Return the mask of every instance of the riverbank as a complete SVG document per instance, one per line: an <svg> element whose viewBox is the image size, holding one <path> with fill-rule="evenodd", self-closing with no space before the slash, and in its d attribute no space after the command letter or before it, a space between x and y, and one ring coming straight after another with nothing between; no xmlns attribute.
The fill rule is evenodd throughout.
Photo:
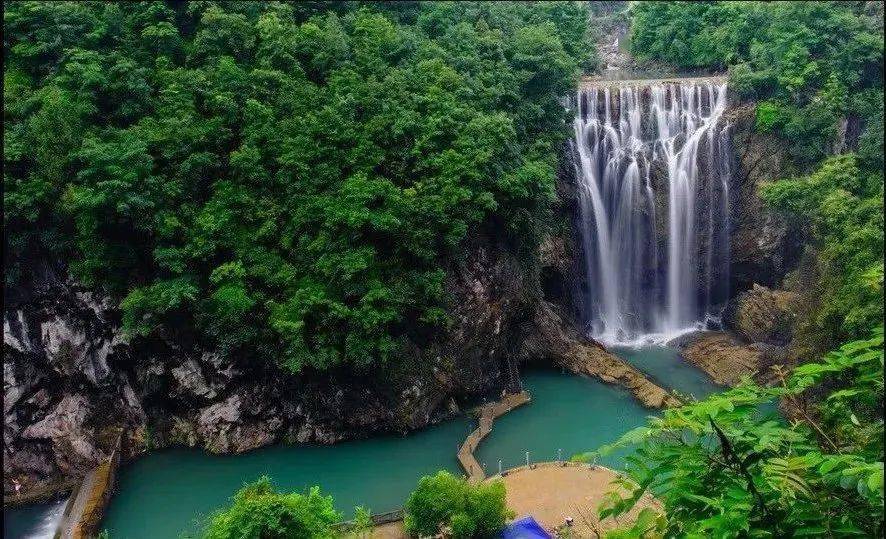
<svg viewBox="0 0 886 539"><path fill-rule="evenodd" d="M229 504L229 498L243 483L268 473L281 491L301 491L315 484L325 493L334 497L336 508L349 518L355 506L361 505L378 514L401 507L419 478L442 469L458 474L463 472L455 453L478 424L465 415L403 436L390 435L326 446L312 445L274 446L239 455L214 455L199 450L179 449L149 453L121 469L116 493L102 524L114 538L143 539L178 536L183 532L198 533L200 521L217 508ZM650 413L627 391L592 378L555 371L530 369L522 374L524 388L532 397L531 403L519 407L495 420L495 427L475 452L476 461L497 472L499 459L504 469L524 464L526 450L534 461L553 460L560 448L564 457L610 443L625 431L644 422ZM599 463L616 469L623 465L623 455L614 455Z"/></svg>
<svg viewBox="0 0 886 539"><path fill-rule="evenodd" d="M278 445L239 455L213 455L199 450L179 449L157 451L143 456L121 468L115 496L100 527L115 536L142 539L199 532L199 522L218 507L223 506L242 483L268 473L281 490L300 491L315 484L335 499L337 508L347 517L356 505L366 506L376 515L401 507L418 478L444 468L456 474L463 470L456 456L467 436L479 426L465 415L404 436L389 435L331 445ZM626 389L615 384L603 383L599 377L579 376L551 369L528 369L520 375L526 392L532 396L531 403L517 406L510 402L510 413L496 412L495 427L472 452L476 463L488 473L524 465L528 451L531 462L548 461L584 452L611 442L628 429L641 424L657 410L647 408ZM663 357L659 350L635 350L629 366L636 373L655 372L660 384L685 375L674 371L679 367L696 374L695 368L685 362ZM599 462L615 470L623 466L624 454L617 453ZM496 408L494 403L478 408L478 414ZM667 370L655 371L649 366L664 365L667 358ZM596 355L609 354L596 348Z"/></svg>

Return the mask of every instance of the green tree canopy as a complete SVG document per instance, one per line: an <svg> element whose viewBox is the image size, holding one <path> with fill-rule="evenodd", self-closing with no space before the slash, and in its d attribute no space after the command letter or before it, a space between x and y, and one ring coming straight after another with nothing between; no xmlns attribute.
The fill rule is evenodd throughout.
<svg viewBox="0 0 886 539"><path fill-rule="evenodd" d="M408 498L405 505L405 527L407 532L424 536L431 536L439 533L441 527L448 527L455 538L479 538L492 537L503 528L508 518L513 517L506 505L506 494L504 484L499 481L474 485L445 471L440 471L432 476L424 476L419 480L417 488Z"/></svg>
<svg viewBox="0 0 886 539"><path fill-rule="evenodd" d="M294 369L361 368L393 362L405 341L422 343L446 325L444 268L472 229L495 234L525 254L532 253L552 193L557 151L568 133L558 97L573 87L578 65L593 66L585 8L575 3L201 2L171 3L15 2L4 9L5 223L8 285L28 279L28 260L42 252L70 262L70 271L85 284L107 290L121 301L125 329L132 335L151 335L159 331L189 334L225 353L267 357Z"/></svg>
<svg viewBox="0 0 886 539"><path fill-rule="evenodd" d="M294 537L309 539L330 539L336 536L331 526L342 518L334 509L332 496L321 496L318 487L313 487L305 494L284 494L276 492L269 477L263 476L256 482L246 485L235 494L230 507L220 510L211 516L202 536L205 539L289 539Z"/></svg>

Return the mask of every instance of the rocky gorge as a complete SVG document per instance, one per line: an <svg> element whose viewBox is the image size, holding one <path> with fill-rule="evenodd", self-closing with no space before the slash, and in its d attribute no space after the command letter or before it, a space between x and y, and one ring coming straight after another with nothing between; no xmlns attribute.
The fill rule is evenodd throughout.
<svg viewBox="0 0 886 539"><path fill-rule="evenodd" d="M519 386L518 364L525 362L552 364L628 387L648 407L674 402L668 393L582 335L572 292L576 287L576 241L569 226L560 226L542 242L537 269L527 269L504 246L485 236L472 240L466 259L451 263L446 276L453 323L443 337L408 351L412 367L385 377L347 373L291 375L279 367L246 357L230 362L183 335L128 339L120 329L120 313L111 299L69 280L62 263L34 257L34 280L7 292L4 314L4 491L10 493L14 477L32 494L67 487L69 481L107 458L119 428L124 431L128 456L171 445L200 446L214 452L241 452L277 442L328 443L385 431L405 432L453 415L469 400ZM732 241L731 301L724 321L732 334L713 333L683 344L687 359L711 374L718 383L733 384L739 372L748 372L784 358L790 338L790 293L777 291L787 272L797 264L800 241L798 232L765 210L756 195L757 186L784 173L776 151L751 129L752 104L730 109L737 168ZM577 212L575 179L567 162L559 174L553 219L568 223Z"/></svg>

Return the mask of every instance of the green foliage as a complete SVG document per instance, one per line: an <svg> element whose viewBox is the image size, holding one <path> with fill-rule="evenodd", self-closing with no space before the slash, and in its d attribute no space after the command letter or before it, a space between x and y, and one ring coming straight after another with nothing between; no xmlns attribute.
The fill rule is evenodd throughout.
<svg viewBox="0 0 886 539"><path fill-rule="evenodd" d="M234 495L231 506L212 515L202 536L206 539L268 539L277 538L281 539L294 537L322 539L336 537L331 526L340 519L340 515L334 510L332 497L321 495L318 487L313 487L305 494L283 494L275 491L268 476L264 476L254 483L246 485Z"/></svg>
<svg viewBox="0 0 886 539"><path fill-rule="evenodd" d="M373 530L374 526L370 510L358 505L355 509L355 515L353 521L353 525L350 529L359 537L367 537Z"/></svg>
<svg viewBox="0 0 886 539"><path fill-rule="evenodd" d="M4 196L8 284L28 279L28 261L41 251L70 262L71 273L87 284L106 289L122 301L124 328L133 336L149 336L162 329L194 334L223 353L275 359L294 370L381 366L398 360L405 341L424 342L447 324L443 269L472 229L499 236L525 257L534 254L552 195L557 152L568 134L565 113L556 99L572 89L578 65L593 66L586 8L573 2L535 3L355 3L205 2L173 3L15 2L4 9Z"/></svg>
<svg viewBox="0 0 886 539"><path fill-rule="evenodd" d="M755 126L758 131L765 132L771 131L782 123L778 104L767 101L757 104L756 113Z"/></svg>
<svg viewBox="0 0 886 539"><path fill-rule="evenodd" d="M862 337L883 318L883 287L882 283L884 238L882 173L865 173L858 165L858 158L852 153L826 159L819 169L809 176L777 181L762 187L761 196L767 204L804 225L816 240L819 256L816 261L820 269L822 289L818 299L820 307L800 329L821 346L829 347L842 340Z"/></svg>
<svg viewBox="0 0 886 539"><path fill-rule="evenodd" d="M882 318L883 196L883 44L882 11L864 3L842 2L640 2L633 5L634 20L632 46L637 56L669 62L685 68L729 69L731 88L743 98L757 100L755 127L760 132L771 132L783 140L798 169L810 175L782 180L763 187L761 195L770 206L793 219L809 232L818 254L816 304L799 328L808 351L822 352L848 339L861 338ZM853 131L859 131L855 154L826 159L828 155L854 148Z"/></svg>
<svg viewBox="0 0 886 539"><path fill-rule="evenodd" d="M651 539L662 537L668 523L665 516L660 514L651 508L644 508L638 513L637 517L629 527L619 528L606 531L604 535L604 539Z"/></svg>
<svg viewBox="0 0 886 539"><path fill-rule="evenodd" d="M405 505L405 527L409 533L427 536L437 534L442 527L449 527L453 537L461 538L480 537L492 537L503 528L507 519L513 516L507 509L504 484L500 481L474 485L445 471L441 471L432 476L425 476L420 479L417 488L408 498Z"/></svg>
<svg viewBox="0 0 886 539"><path fill-rule="evenodd" d="M626 513L647 490L664 502L667 522L663 527L666 536L685 537L811 536L830 537L856 535L881 536L883 523L883 327L878 328L870 339L851 342L826 356L821 362L802 365L779 387L764 388L747 381L733 389L698 402L666 410L663 416L626 434L614 444L598 451L604 453L617 447L638 446L635 454L627 458L628 477L614 482L628 494L609 493L600 511L601 518ZM795 408L799 419L787 425L764 411L776 397L784 399ZM800 403L805 391L824 383L833 389L820 404Z"/></svg>
<svg viewBox="0 0 886 539"><path fill-rule="evenodd" d="M638 2L633 5L632 50L637 57L659 60L684 68L729 69L730 85L742 98L767 99L767 107L757 113L757 127L763 130L773 129L787 142L790 153L801 166L812 165L829 153L837 135L837 121L847 113L859 114L866 126L864 138L882 138L882 117L874 110L860 110L851 106L858 95L873 91L883 100L883 47L882 10L879 19L861 2Z"/></svg>

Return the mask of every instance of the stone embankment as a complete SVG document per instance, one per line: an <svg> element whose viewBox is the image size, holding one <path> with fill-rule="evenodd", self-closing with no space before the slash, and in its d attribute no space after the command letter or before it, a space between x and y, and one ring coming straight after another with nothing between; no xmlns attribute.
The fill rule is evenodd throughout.
<svg viewBox="0 0 886 539"><path fill-rule="evenodd" d="M624 80L620 79L592 77L583 77L579 83L579 89L583 90L593 88L603 88L641 86L648 86L664 84L681 84L692 83L703 84L707 83L714 84L724 84L729 78L725 75L715 75L713 76L696 76L682 77L678 76L642 79L642 78Z"/></svg>
<svg viewBox="0 0 886 539"><path fill-rule="evenodd" d="M114 451L108 460L87 473L80 485L73 493L65 509L56 537L60 539L86 539L96 536L105 511L111 498L116 474L120 461L122 433L118 436Z"/></svg>

